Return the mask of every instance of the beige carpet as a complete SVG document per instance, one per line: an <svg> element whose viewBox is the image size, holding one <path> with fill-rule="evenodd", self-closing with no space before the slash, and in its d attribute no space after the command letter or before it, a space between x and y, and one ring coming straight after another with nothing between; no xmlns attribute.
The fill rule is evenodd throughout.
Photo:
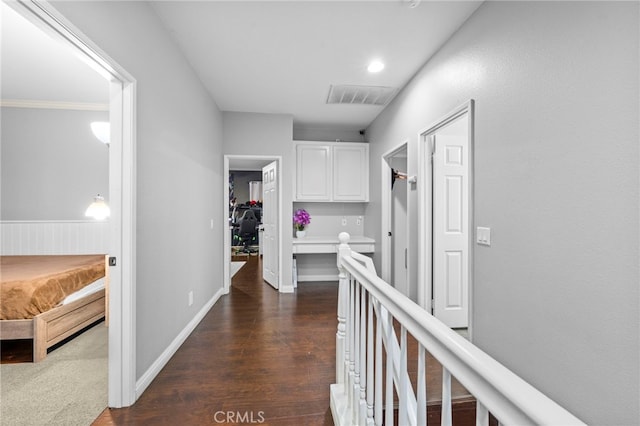
<svg viewBox="0 0 640 426"><path fill-rule="evenodd" d="M33 426L46 425L83 426L90 425L107 406L108 337L107 329L102 322L48 354L47 358L40 363L10 364L0 364L0 425Z"/></svg>

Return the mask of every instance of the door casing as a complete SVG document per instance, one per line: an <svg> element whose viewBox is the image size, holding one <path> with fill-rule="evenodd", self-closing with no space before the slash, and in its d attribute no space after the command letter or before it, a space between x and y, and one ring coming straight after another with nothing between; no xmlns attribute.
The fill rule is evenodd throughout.
<svg viewBox="0 0 640 426"><path fill-rule="evenodd" d="M111 130L109 156L109 199L111 214L109 221L110 229L109 255L117 258L117 265L110 268L109 315L110 323L108 337L108 407L118 408L132 405L143 390L136 389L135 350L135 288L136 206L135 202L136 154L136 80L126 71L46 1L18 0L7 4L32 23L53 38L65 44L75 51L82 60L110 81L110 120Z"/></svg>
<svg viewBox="0 0 640 426"><path fill-rule="evenodd" d="M387 234L392 231L393 225L392 205L393 197L391 186L391 172L390 160L399 153L403 151L409 152L409 142L405 141L382 155L381 168L382 183L381 188L382 209L381 216L382 229L381 230L381 238L382 242L381 246L382 278L387 282L391 283L392 278L392 250L393 250L392 237ZM407 288L411 289L411 264L409 255L407 252L407 270L406 280ZM408 238L411 234L409 228L410 221L406 220L407 227L406 234ZM407 200L409 200L409 185L407 185ZM410 246L407 240L407 251ZM411 213L407 208L407 216Z"/></svg>
<svg viewBox="0 0 640 426"><path fill-rule="evenodd" d="M229 216L229 183L230 163L235 160L244 161L252 161L261 162L260 170L266 164L276 161L278 170L281 174L282 166L282 156L242 155L224 155L223 176L223 198L222 202L223 208L224 227L223 232L224 237L223 242L224 263L223 266L223 294L229 294L231 283L230 271L231 253L231 237L228 226L227 220ZM283 249L283 238L282 181L284 179L278 179L278 198L277 202L278 208L278 289L282 293Z"/></svg>
<svg viewBox="0 0 640 426"><path fill-rule="evenodd" d="M433 193L432 189L433 181L433 169L429 157L431 149L430 144L430 136L436 134L441 129L468 113L469 160L469 211L468 217L469 241L468 274L469 289L468 293L469 319L468 334L472 340L473 316L473 253L475 229L474 224L474 130L474 100L470 100L456 108L431 125L420 131L418 148L419 162L419 177L418 206L419 211L418 232L419 237L418 248L418 258L427 260L418 264L418 304L431 313L432 287L432 275L433 271L432 264L433 255L431 243L433 236L433 222L432 207Z"/></svg>
<svg viewBox="0 0 640 426"><path fill-rule="evenodd" d="M391 168L388 160L398 153L404 150L408 150L408 141L406 141L383 154L381 158L381 175L383 184L381 186L381 200L382 204L381 217L381 261L382 265L381 278L390 283L392 269L391 262L391 253L392 245L388 233L392 227L392 216L391 211L392 193L390 185L391 179Z"/></svg>

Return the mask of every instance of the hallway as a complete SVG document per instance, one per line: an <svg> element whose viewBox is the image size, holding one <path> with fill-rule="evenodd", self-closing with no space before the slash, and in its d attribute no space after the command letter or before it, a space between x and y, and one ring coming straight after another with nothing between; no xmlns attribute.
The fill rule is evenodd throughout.
<svg viewBox="0 0 640 426"><path fill-rule="evenodd" d="M129 408L105 410L94 422L94 426L117 425L173 425L258 424L284 426L319 425L333 425L329 404L329 385L335 382L335 337L337 322L337 283L307 283L298 287L294 294L281 294L262 280L260 256L245 256L239 259L248 262L233 276L230 294L219 300L135 404ZM428 354L427 364L428 424L439 424L442 377L440 364ZM475 401L454 378L452 385L454 425L473 425L475 418ZM409 335L409 373L415 387L417 352L415 340Z"/></svg>
<svg viewBox="0 0 640 426"><path fill-rule="evenodd" d="M230 294L219 300L135 404L130 408L105 410L93 425L210 425L214 424L333 425L329 405L329 385L335 382L335 344L337 287L335 283L316 283L299 287L294 294L281 294L262 281L260 259L252 256L246 258L247 263L233 278Z"/></svg>

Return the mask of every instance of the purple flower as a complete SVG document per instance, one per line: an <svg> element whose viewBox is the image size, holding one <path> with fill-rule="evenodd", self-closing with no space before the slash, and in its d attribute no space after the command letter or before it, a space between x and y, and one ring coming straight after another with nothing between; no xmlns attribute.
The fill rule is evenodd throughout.
<svg viewBox="0 0 640 426"><path fill-rule="evenodd" d="M311 217L307 211L303 209L297 209L293 217L293 221L295 229L298 230L302 231L310 222Z"/></svg>

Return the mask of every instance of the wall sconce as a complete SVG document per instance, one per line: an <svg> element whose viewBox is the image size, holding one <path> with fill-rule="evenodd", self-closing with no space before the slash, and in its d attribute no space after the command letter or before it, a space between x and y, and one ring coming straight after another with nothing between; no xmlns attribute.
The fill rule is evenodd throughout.
<svg viewBox="0 0 640 426"><path fill-rule="evenodd" d="M109 146L110 140L110 122L92 122L90 126L93 133L95 137L103 143Z"/></svg>
<svg viewBox="0 0 640 426"><path fill-rule="evenodd" d="M105 202L103 197L98 194L94 199L94 201L90 204L85 213L85 217L91 217L97 220L103 220L110 216L110 209Z"/></svg>

